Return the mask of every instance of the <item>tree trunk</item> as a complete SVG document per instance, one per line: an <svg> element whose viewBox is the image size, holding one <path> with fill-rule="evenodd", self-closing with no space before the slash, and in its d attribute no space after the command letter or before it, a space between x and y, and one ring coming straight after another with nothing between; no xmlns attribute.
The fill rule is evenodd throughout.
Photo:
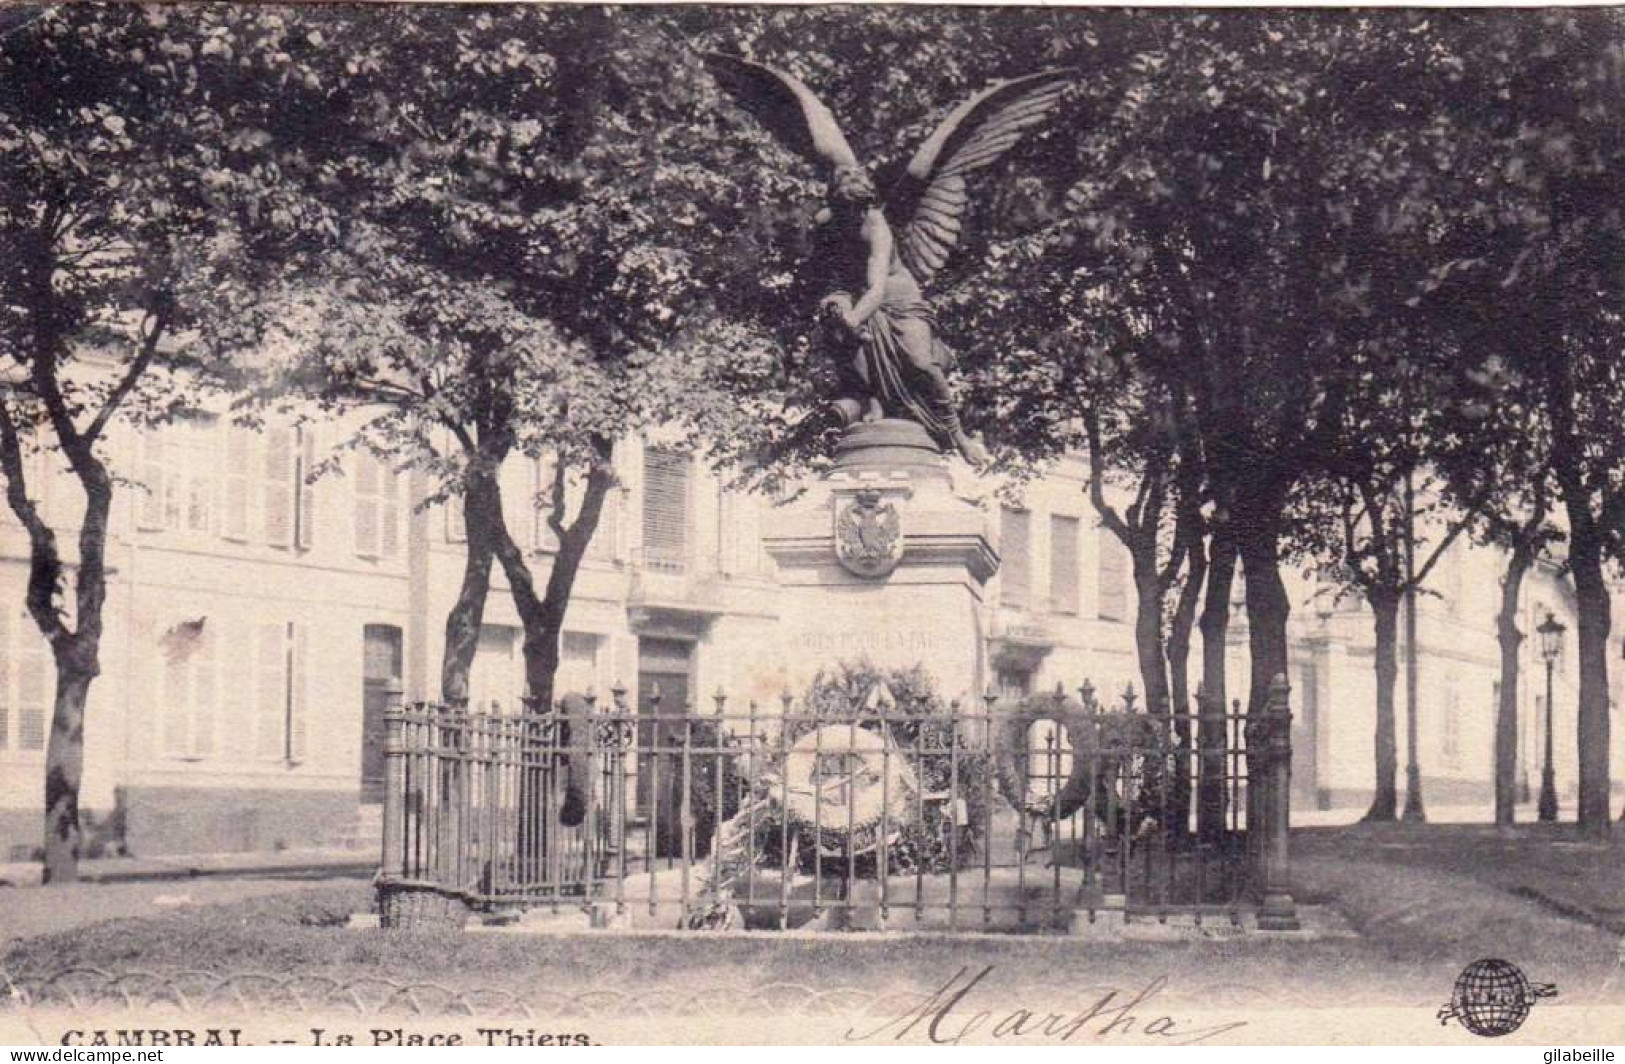
<svg viewBox="0 0 1625 1064"><path fill-rule="evenodd" d="M1611 827L1607 807L1609 783L1609 694L1607 686L1606 644L1610 626L1610 602L1602 571L1602 543L1590 487L1583 468L1584 444L1575 422L1576 386L1562 328L1561 296L1547 293L1537 320L1542 334L1547 391L1546 404L1551 426L1551 449L1553 472L1563 499L1569 525L1569 564L1576 591L1580 690L1576 730L1578 750L1579 784L1578 820L1583 834L1606 835Z"/></svg>
<svg viewBox="0 0 1625 1064"><path fill-rule="evenodd" d="M1366 589L1366 597L1374 616L1376 711L1374 738L1375 781L1373 802L1363 819L1368 822L1394 822L1398 815L1396 706L1395 699L1398 671L1398 624L1401 595L1392 588L1374 587Z"/></svg>
<svg viewBox="0 0 1625 1064"><path fill-rule="evenodd" d="M46 754L43 882L58 885L77 881L82 839L79 814L79 796L83 770L85 709L89 690L96 671L87 671L74 661L58 659L52 723Z"/></svg>
<svg viewBox="0 0 1625 1064"><path fill-rule="evenodd" d="M1511 551L1502 585L1500 607L1497 616L1497 634L1500 656L1499 698L1495 717L1494 762L1495 824L1511 826L1515 821L1518 717L1519 653L1524 637L1517 624L1522 581L1534 561L1535 549L1530 542L1518 542Z"/></svg>
<svg viewBox="0 0 1625 1064"><path fill-rule="evenodd" d="M1180 835L1188 834L1192 794L1191 757L1195 737L1192 726L1188 668L1193 630L1206 578L1207 560L1200 533L1190 535L1187 549L1185 574L1170 624L1166 650L1168 662L1170 709L1175 714L1174 739L1179 751L1176 773L1169 796L1174 829Z"/></svg>
<svg viewBox="0 0 1625 1064"><path fill-rule="evenodd" d="M1280 574L1277 538L1272 525L1259 522L1239 537L1238 549L1245 577L1245 594L1249 631L1250 677L1248 713L1262 712L1269 698L1270 685L1276 677L1287 677L1289 668L1289 646L1287 632L1290 606Z"/></svg>
<svg viewBox="0 0 1625 1064"><path fill-rule="evenodd" d="M463 514L466 546L464 571L457 598L447 614L441 676L441 698L449 704L465 702L469 695L470 675L477 650L495 554L491 514L501 506L493 475L488 471L471 470L465 481Z"/></svg>
<svg viewBox="0 0 1625 1064"><path fill-rule="evenodd" d="M1199 837L1205 842L1215 841L1223 832L1226 813L1227 729L1224 715L1227 711L1226 657L1230 599L1237 556L1233 540L1227 527L1219 524L1211 535L1205 600L1199 623L1202 640L1202 677L1199 699L1198 747L1199 751L1197 815Z"/></svg>
<svg viewBox="0 0 1625 1064"><path fill-rule="evenodd" d="M75 629L65 628L56 599L64 570L53 535L30 504L11 504L30 531L31 564L26 603L30 614L51 648L56 674L52 721L46 754L44 790L44 860L41 882L57 885L77 881L82 836L78 809L84 757L85 713L90 686L100 672L99 653L106 593L105 546L112 496L112 480L88 443L78 436L62 446L85 493L86 507L79 533L79 562L75 579ZM13 477L8 454L7 469L15 494L25 493L20 474Z"/></svg>
<svg viewBox="0 0 1625 1064"><path fill-rule="evenodd" d="M1569 560L1577 598L1579 697L1577 720L1578 767L1578 822L1583 834L1605 835L1610 831L1609 796L1610 717L1606 653L1611 621L1609 596L1602 570L1602 547L1588 498L1572 495L1565 484L1566 506L1570 523Z"/></svg>
<svg viewBox="0 0 1625 1064"><path fill-rule="evenodd" d="M539 716L552 713L555 706L555 683L564 621L582 559L601 518L604 501L615 480L612 471L613 442L600 441L599 460L589 472L581 506L575 521L565 524L566 465L562 459L558 463L553 490L554 502L550 525L559 541L544 593L538 596L530 566L502 520L500 504L496 507L495 546L524 629L524 653L528 709ZM564 797L557 816L564 827L575 827L585 819L587 778L584 745L591 740L584 718L586 704L571 698L564 707L567 717L554 745L564 774ZM519 846L527 861L542 853L546 843L533 841L522 832ZM534 824L538 839L545 839L549 824Z"/></svg>
<svg viewBox="0 0 1625 1064"><path fill-rule="evenodd" d="M1155 531L1149 533L1144 541L1131 547L1133 572L1137 598L1135 641L1139 667L1142 679L1145 710L1151 713L1163 713L1169 710L1169 696L1167 664L1163 634L1163 620L1166 597L1156 557Z"/></svg>
<svg viewBox="0 0 1625 1064"><path fill-rule="evenodd" d="M561 520L554 529L559 542L544 592L538 596L532 572L504 524L496 538L497 556L509 581L515 605L524 627L524 655L528 695L534 704L545 709L553 704L555 679L560 657L560 641L564 620L582 560L601 517L604 501L614 481L609 468L596 468L590 472L577 519L566 527ZM554 492L562 491L562 484L557 484Z"/></svg>
<svg viewBox="0 0 1625 1064"><path fill-rule="evenodd" d="M1291 607L1280 575L1276 512L1244 523L1238 534L1238 550L1242 562L1249 637L1250 685L1247 712L1249 722L1267 712L1273 680L1288 675L1289 653L1287 626ZM1246 758L1249 782L1246 794L1247 836L1249 850L1263 844L1264 833L1259 830L1268 814L1268 782L1261 786L1269 762L1262 752L1249 746Z"/></svg>

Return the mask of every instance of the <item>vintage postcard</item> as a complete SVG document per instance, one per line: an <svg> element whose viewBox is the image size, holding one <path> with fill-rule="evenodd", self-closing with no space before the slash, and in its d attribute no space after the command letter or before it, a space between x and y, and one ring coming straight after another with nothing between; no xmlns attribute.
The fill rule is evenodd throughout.
<svg viewBox="0 0 1625 1064"><path fill-rule="evenodd" d="M929 1045L1529 1045L1554 1061L1606 1061L1625 1038L1625 644L1610 622L1625 590L1625 8L1508 10L897 6L5 3L0 12L0 1043L69 1052L21 1059L150 1060L192 1046Z"/></svg>

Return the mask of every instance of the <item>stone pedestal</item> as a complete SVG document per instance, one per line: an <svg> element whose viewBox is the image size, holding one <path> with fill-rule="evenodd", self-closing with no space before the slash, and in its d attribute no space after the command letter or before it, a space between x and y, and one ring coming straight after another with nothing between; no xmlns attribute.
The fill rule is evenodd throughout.
<svg viewBox="0 0 1625 1064"><path fill-rule="evenodd" d="M912 422L889 419L852 426L838 446L836 466L797 501L768 515L764 543L779 568L786 667L798 694L819 669L863 657L881 667L923 666L934 678L944 699L974 697L986 687L982 607L985 585L999 564L989 541L989 516L977 505L954 492L945 458L921 427Z"/></svg>

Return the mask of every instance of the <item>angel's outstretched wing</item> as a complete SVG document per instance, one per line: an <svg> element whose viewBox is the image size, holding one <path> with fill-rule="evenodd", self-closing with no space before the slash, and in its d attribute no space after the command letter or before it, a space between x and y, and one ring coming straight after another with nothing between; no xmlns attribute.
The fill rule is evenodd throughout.
<svg viewBox="0 0 1625 1064"><path fill-rule="evenodd" d="M727 55L708 53L704 57L707 66L719 83L739 105L759 121L784 145L814 163L824 163L834 167L857 166L857 160L829 109L799 80L791 75L760 64Z"/></svg>
<svg viewBox="0 0 1625 1064"><path fill-rule="evenodd" d="M898 252L908 270L922 286L943 266L958 241L968 195L965 176L996 162L1027 131L1045 119L1058 103L1076 71L1055 69L996 83L959 105L917 150L898 184L887 192L886 213L891 220L905 222L898 239Z"/></svg>

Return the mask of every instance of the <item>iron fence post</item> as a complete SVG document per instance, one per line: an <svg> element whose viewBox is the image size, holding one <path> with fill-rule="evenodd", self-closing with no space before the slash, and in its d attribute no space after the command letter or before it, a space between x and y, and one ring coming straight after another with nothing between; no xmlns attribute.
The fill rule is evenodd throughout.
<svg viewBox="0 0 1625 1064"><path fill-rule="evenodd" d="M1300 923L1289 885L1290 865L1290 789L1291 785L1290 688L1284 675L1277 675L1271 684L1267 703L1265 768L1268 774L1264 820L1265 837L1259 852L1262 863L1262 898L1258 915L1259 930L1291 931L1300 929Z"/></svg>
<svg viewBox="0 0 1625 1064"><path fill-rule="evenodd" d="M385 761L385 780L379 877L381 881L399 880L404 874L405 755L403 690L399 682L390 682L385 692L383 753Z"/></svg>

